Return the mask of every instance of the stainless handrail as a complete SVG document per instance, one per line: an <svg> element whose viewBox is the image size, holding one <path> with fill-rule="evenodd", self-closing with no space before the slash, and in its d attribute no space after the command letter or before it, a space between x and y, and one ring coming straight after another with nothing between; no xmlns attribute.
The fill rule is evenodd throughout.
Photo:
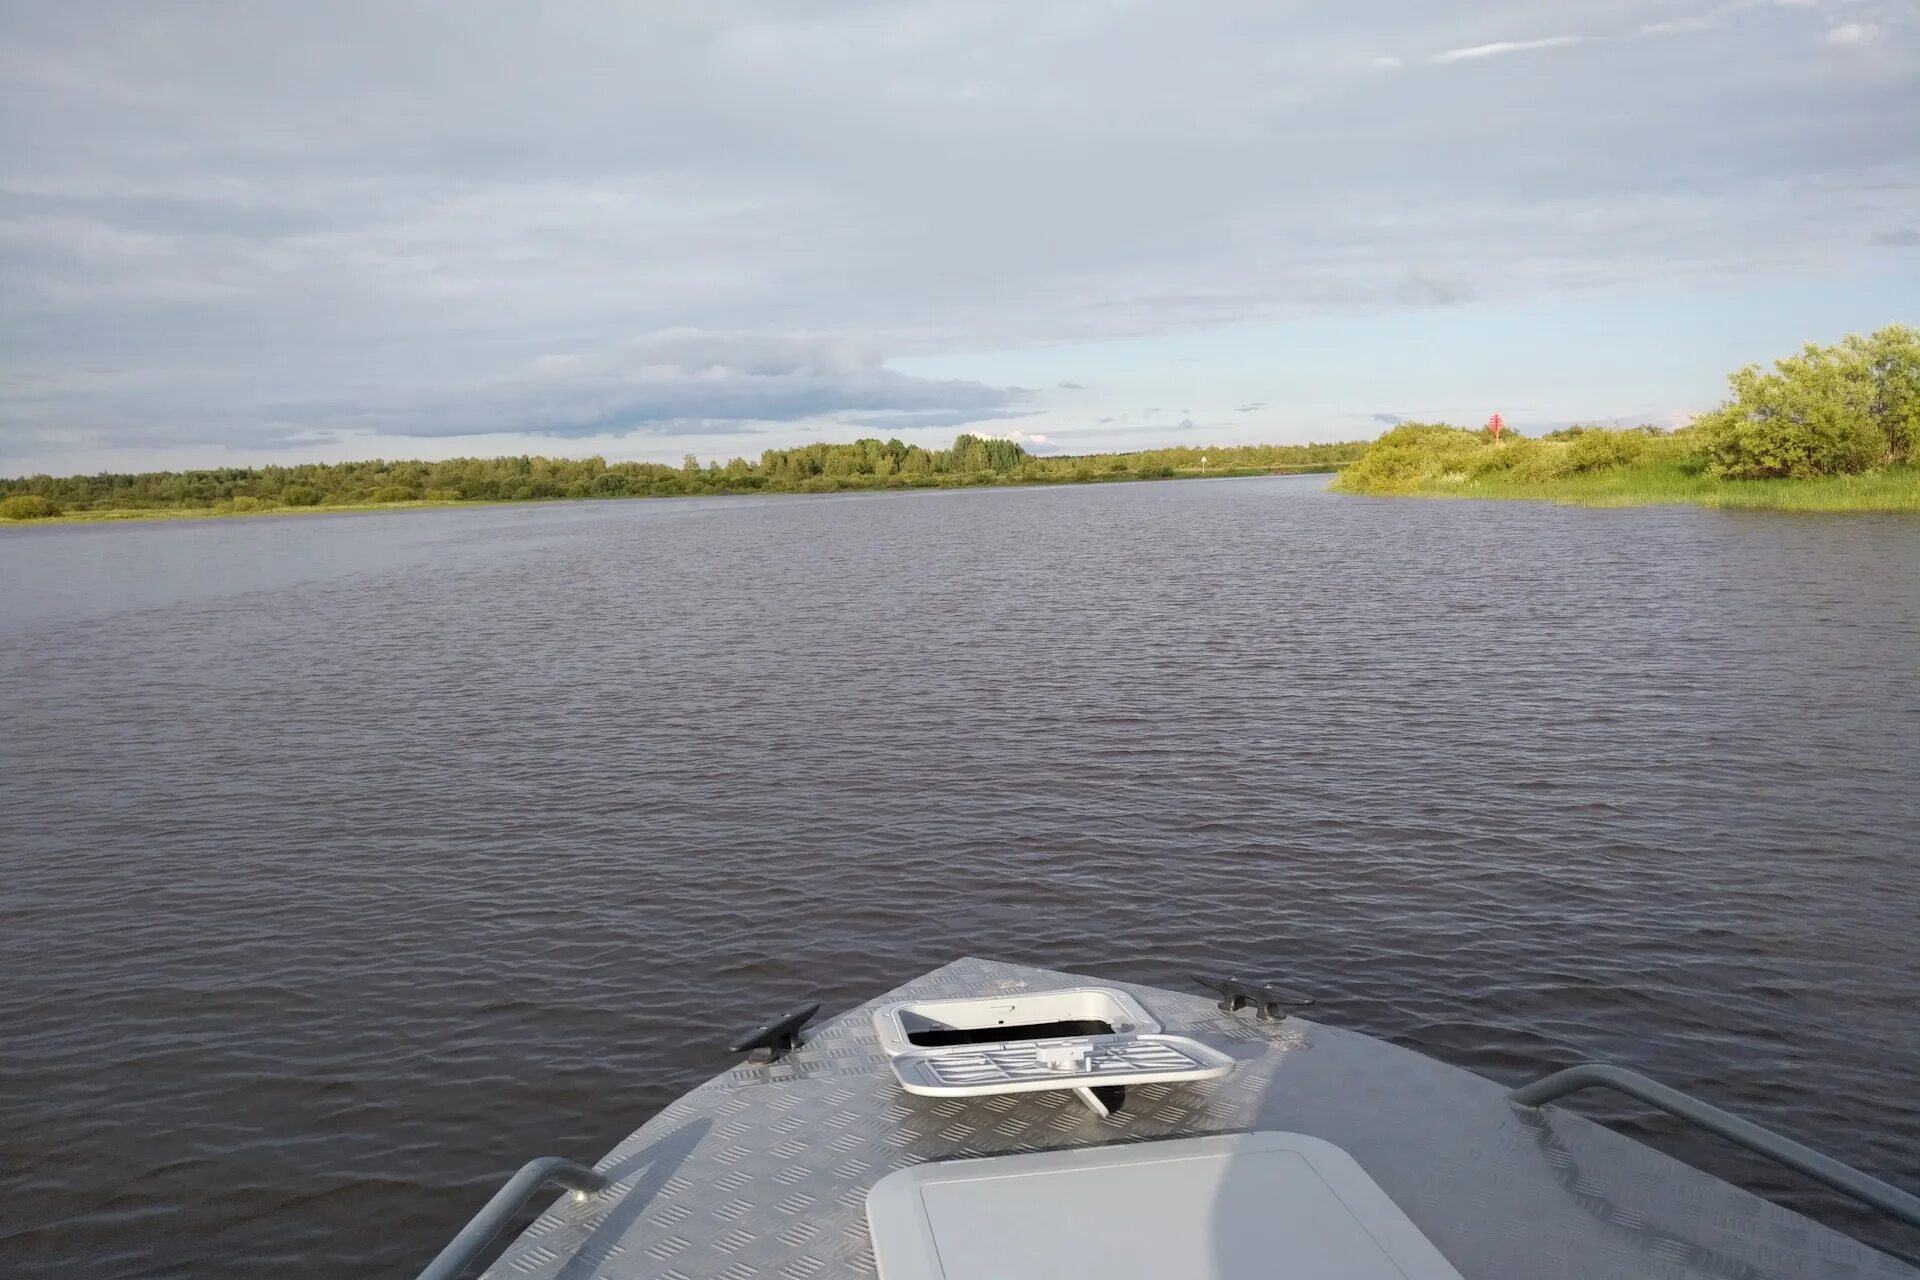
<svg viewBox="0 0 1920 1280"><path fill-rule="evenodd" d="M577 1202L608 1186L608 1179L591 1169L558 1156L532 1160L517 1171L419 1275L418 1280L455 1280L543 1186L550 1182L570 1190Z"/></svg>
<svg viewBox="0 0 1920 1280"><path fill-rule="evenodd" d="M1907 1224L1920 1228L1920 1198L1783 1136L1628 1069L1604 1063L1585 1063L1562 1070L1510 1091L1509 1098L1517 1106L1536 1107L1589 1087L1602 1087L1621 1092L1769 1158L1870 1205Z"/></svg>

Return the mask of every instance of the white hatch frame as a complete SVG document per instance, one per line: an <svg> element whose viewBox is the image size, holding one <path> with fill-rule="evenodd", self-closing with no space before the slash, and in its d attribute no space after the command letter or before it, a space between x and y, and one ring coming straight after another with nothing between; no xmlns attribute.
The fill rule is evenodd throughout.
<svg viewBox="0 0 1920 1280"><path fill-rule="evenodd" d="M911 1035L933 1029L978 1031L990 1028L1070 1022L1103 1022L1119 1035L1161 1032L1162 1026L1131 994L1114 988L1089 986L1052 991L937 1000L900 1001L884 1005L873 1013L873 1024L882 1050L890 1056L930 1051L912 1044Z"/></svg>
<svg viewBox="0 0 1920 1280"><path fill-rule="evenodd" d="M882 1006L872 1015L876 1035L904 1091L923 1096L958 1097L1056 1090L1069 1090L1100 1117L1109 1115L1108 1103L1095 1091L1102 1088L1211 1079L1226 1075L1234 1066L1232 1057L1189 1037L1161 1034L1161 1024L1132 995L1114 988L1089 986L1053 991L926 1001L901 1001ZM1036 1029L1074 1025L1112 1028L1097 1034L1036 1035ZM963 1043L914 1044L915 1034L966 1032ZM1011 1038L992 1038L1003 1028Z"/></svg>
<svg viewBox="0 0 1920 1280"><path fill-rule="evenodd" d="M867 1214L880 1280L1157 1280L1272 1280L1284 1276L1326 1280L1462 1280L1460 1274L1346 1150L1306 1134L1268 1131L937 1162L901 1169L877 1181L867 1196Z"/></svg>

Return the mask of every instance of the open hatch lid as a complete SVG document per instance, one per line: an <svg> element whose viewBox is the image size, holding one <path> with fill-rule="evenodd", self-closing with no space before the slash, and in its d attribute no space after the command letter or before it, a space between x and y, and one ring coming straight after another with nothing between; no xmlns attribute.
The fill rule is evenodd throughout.
<svg viewBox="0 0 1920 1280"><path fill-rule="evenodd" d="M1457 1272L1348 1153L1326 1141L1290 1132L1258 1132L932 1163L893 1172L874 1185L866 1201L881 1280L1060 1280L1087 1275L1110 1280L1266 1280L1291 1276L1328 1280L1462 1280Z"/></svg>

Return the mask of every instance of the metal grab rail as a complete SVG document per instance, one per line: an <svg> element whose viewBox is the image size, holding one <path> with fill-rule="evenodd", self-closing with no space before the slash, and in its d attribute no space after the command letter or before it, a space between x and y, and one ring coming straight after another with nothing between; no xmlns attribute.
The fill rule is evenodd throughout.
<svg viewBox="0 0 1920 1280"><path fill-rule="evenodd" d="M1516 1105L1533 1108L1591 1086L1613 1089L1707 1130L1877 1208L1908 1225L1920 1227L1920 1198L1783 1136L1626 1068L1603 1063L1585 1063L1557 1072L1511 1091L1508 1098Z"/></svg>
<svg viewBox="0 0 1920 1280"><path fill-rule="evenodd" d="M607 1186L609 1181L596 1171L558 1156L532 1160L517 1171L419 1275L418 1280L455 1280L541 1188L550 1181L571 1191L576 1202Z"/></svg>

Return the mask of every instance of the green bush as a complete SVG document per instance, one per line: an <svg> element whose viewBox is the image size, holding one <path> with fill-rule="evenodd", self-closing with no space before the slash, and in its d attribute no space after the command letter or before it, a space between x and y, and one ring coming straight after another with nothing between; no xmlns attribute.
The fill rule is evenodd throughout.
<svg viewBox="0 0 1920 1280"><path fill-rule="evenodd" d="M1473 461L1469 471L1470 478L1525 483L1537 483L1559 478L1571 472L1568 447L1560 441L1518 438L1488 448Z"/></svg>
<svg viewBox="0 0 1920 1280"><path fill-rule="evenodd" d="M320 505L322 496L318 490L306 485L295 484L288 486L282 490L280 498L286 505L294 507L308 507Z"/></svg>
<svg viewBox="0 0 1920 1280"><path fill-rule="evenodd" d="M416 496L414 490L404 485L389 484L377 487L370 492L368 500L374 503L392 503L412 501Z"/></svg>
<svg viewBox="0 0 1920 1280"><path fill-rule="evenodd" d="M1569 469L1577 473L1633 465L1643 460L1647 454L1650 436L1638 430L1614 430L1594 428L1576 434L1567 445L1566 456Z"/></svg>
<svg viewBox="0 0 1920 1280"><path fill-rule="evenodd" d="M1471 460L1468 467L1469 479L1505 478L1512 469L1521 455L1537 445L1532 441L1510 443L1485 449Z"/></svg>
<svg viewBox="0 0 1920 1280"><path fill-rule="evenodd" d="M61 508L52 500L44 496L32 494L16 494L0 500L0 518L15 520L28 520L54 517L61 514Z"/></svg>
<svg viewBox="0 0 1920 1280"><path fill-rule="evenodd" d="M1514 482L1526 484L1546 483L1569 475L1573 471L1569 446L1557 443L1541 442L1530 449L1516 447L1518 454L1507 476Z"/></svg>
<svg viewBox="0 0 1920 1280"><path fill-rule="evenodd" d="M1875 388L1869 411L1888 440L1888 461L1895 463L1920 462L1920 329L1896 324L1883 329L1863 340L1848 338L1867 367Z"/></svg>
<svg viewBox="0 0 1920 1280"><path fill-rule="evenodd" d="M1341 472L1335 487L1351 492L1402 493L1449 485L1494 484L1541 484L1582 472L1629 467L1656 460L1677 460L1681 450L1694 447L1649 427L1619 429L1583 427L1565 429L1536 440L1509 433L1497 442L1488 431L1471 431L1426 424L1406 424L1383 435L1358 462Z"/></svg>
<svg viewBox="0 0 1920 1280"><path fill-rule="evenodd" d="M1438 424L1408 423L1393 428L1371 445L1361 459L1340 473L1338 487L1358 492L1406 492L1449 475L1469 476L1482 451L1491 447L1480 434Z"/></svg>
<svg viewBox="0 0 1920 1280"><path fill-rule="evenodd" d="M1710 473L1727 478L1806 477L1855 473L1912 458L1920 438L1920 330L1896 324L1864 338L1852 335L1833 347L1807 346L1801 354L1776 361L1773 373L1751 365L1730 376L1731 399L1695 422L1696 434Z"/></svg>

